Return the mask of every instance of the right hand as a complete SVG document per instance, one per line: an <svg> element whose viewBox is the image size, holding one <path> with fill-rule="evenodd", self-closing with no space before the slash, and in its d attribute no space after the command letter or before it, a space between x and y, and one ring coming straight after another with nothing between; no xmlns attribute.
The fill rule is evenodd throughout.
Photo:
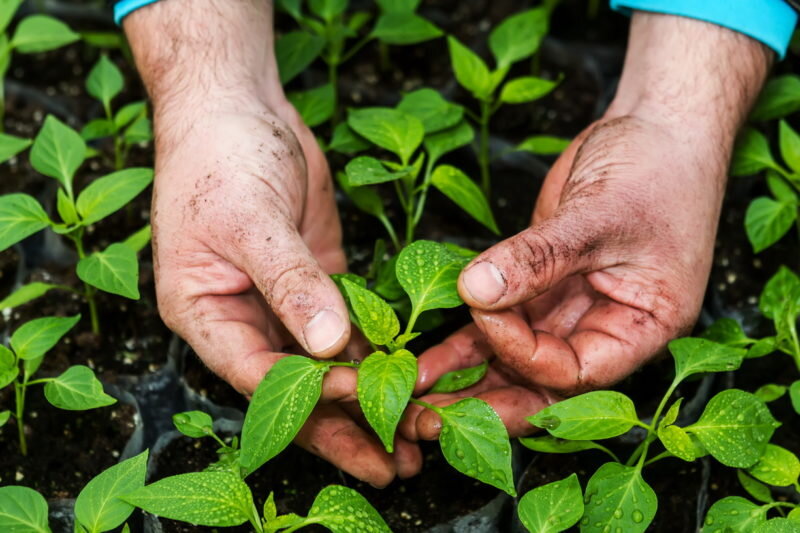
<svg viewBox="0 0 800 533"><path fill-rule="evenodd" d="M207 366L243 394L251 395L271 366L289 352L324 358L334 357L346 348L350 334L349 315L341 295L328 274L346 270L345 256L341 248L341 232L328 166L313 136L288 103L275 113L266 108L244 111L219 112L199 118L190 126L160 124L152 215L154 257L159 310L166 324L188 342ZM355 476L380 487L389 483L396 473L405 476L416 473L422 460L417 446L400 441L393 458L337 404L320 405L298 436L298 443ZM336 366L325 377L322 402L355 399L356 371Z"/></svg>

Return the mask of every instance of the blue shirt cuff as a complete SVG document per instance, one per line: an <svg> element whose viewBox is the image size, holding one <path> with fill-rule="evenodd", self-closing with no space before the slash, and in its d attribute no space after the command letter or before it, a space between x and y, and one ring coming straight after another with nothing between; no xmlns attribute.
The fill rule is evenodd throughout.
<svg viewBox="0 0 800 533"><path fill-rule="evenodd" d="M626 13L631 9L689 17L720 25L747 35L767 45L783 58L791 38L797 19L797 14L784 0L614 0L610 0L612 8Z"/></svg>
<svg viewBox="0 0 800 533"><path fill-rule="evenodd" d="M120 25L124 17L136 10L152 3L154 3L158 0L119 0L114 6L114 20L117 25Z"/></svg>

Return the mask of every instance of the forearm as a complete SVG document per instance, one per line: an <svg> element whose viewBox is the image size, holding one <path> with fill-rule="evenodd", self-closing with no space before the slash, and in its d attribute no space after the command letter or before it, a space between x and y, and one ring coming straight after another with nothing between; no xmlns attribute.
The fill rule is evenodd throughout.
<svg viewBox="0 0 800 533"><path fill-rule="evenodd" d="M272 108L285 102L279 79L274 54L271 3L265 0L163 0L138 10L125 18L124 28L131 45L139 72L153 102L157 134L172 126L181 115L188 114L195 118L202 114L224 111L243 111L261 108Z"/></svg>
<svg viewBox="0 0 800 533"><path fill-rule="evenodd" d="M655 118L684 130L687 138L708 139L718 144L731 142L757 97L766 76L773 53L764 45L744 35L717 25L682 17L636 11L632 18L628 50L622 76L616 96L608 112L611 117L629 114Z"/></svg>

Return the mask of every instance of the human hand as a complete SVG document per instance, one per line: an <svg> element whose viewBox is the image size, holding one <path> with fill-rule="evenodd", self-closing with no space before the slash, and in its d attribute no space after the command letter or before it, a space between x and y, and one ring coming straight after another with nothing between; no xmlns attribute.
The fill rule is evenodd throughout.
<svg viewBox="0 0 800 533"><path fill-rule="evenodd" d="M154 260L159 311L167 325L188 341L208 367L245 395L253 392L271 366L289 352L330 359L344 350L350 335L348 313L341 295L328 275L346 269L329 168L312 134L283 96L271 48L252 45L265 39L271 44L271 13L262 3L206 0L188 7L175 0L141 9L126 19L125 25L142 75L154 102L157 159L152 214ZM296 442L359 478L382 487L397 474L409 475L419 469L420 455L415 445L399 441L395 456L388 455L378 441L357 424L349 406L328 403L315 409ZM354 369L335 367L324 377L322 402L354 399L357 378ZM224 14L227 24L206 28L211 34L197 34L198 28ZM199 26L182 24L188 11Z"/></svg>
<svg viewBox="0 0 800 533"><path fill-rule="evenodd" d="M629 52L617 97L605 117L580 134L547 174L534 211L531 227L487 250L467 266L459 280L459 293L472 309L473 323L419 357L418 393L426 390L445 372L476 365L494 356L488 375L479 384L454 395L430 395L425 401L442 405L473 395L490 402L514 437L534 430L523 418L564 396L613 385L662 350L670 339L689 331L699 311L708 277L733 139L765 76L768 56L761 45L731 31L698 21L636 12L632 25ZM412 406L405 417L400 430L409 439L437 437L440 424L437 414ZM715 77L701 79L711 64L724 70ZM709 47L699 55L694 47Z"/></svg>

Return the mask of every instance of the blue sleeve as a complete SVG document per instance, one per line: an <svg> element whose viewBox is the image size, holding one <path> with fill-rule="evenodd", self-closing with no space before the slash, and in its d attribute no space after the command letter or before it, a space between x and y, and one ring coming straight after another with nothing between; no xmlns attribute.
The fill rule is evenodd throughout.
<svg viewBox="0 0 800 533"><path fill-rule="evenodd" d="M689 17L720 25L747 35L765 44L777 52L780 58L784 57L797 20L797 13L783 0L610 0L612 8L619 11L641 10Z"/></svg>
<svg viewBox="0 0 800 533"><path fill-rule="evenodd" d="M152 3L154 3L158 0L119 0L114 5L114 20L117 25L121 24L123 18L138 9Z"/></svg>

